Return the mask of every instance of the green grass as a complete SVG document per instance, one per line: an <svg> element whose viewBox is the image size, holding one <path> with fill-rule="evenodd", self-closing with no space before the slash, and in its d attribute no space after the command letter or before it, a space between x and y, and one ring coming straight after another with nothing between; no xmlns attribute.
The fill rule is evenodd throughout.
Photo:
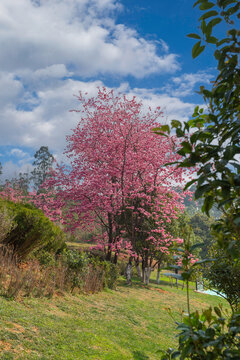
<svg viewBox="0 0 240 360"><path fill-rule="evenodd" d="M136 281L132 287L127 287L122 278L116 291L105 291L101 293L90 295L74 295L56 296L51 299L25 299L21 302L11 301L0 297L0 359L5 360L17 359L64 360L83 360L87 359L98 360L130 360L159 359L160 355L156 352L161 348L165 349L176 344L176 334L174 321L169 315L166 308L171 308L175 319L180 320L180 312L186 309L186 290L171 288L167 280L162 280L161 285L151 284L147 287ZM214 306L220 303L227 305L220 297L200 294L191 291L191 304L192 310L196 309L200 310L210 305Z"/></svg>

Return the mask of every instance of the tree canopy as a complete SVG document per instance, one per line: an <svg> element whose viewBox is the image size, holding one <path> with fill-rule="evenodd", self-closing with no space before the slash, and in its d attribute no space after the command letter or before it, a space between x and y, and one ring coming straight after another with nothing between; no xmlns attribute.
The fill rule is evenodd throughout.
<svg viewBox="0 0 240 360"><path fill-rule="evenodd" d="M82 226L92 226L97 222L102 228L102 234L97 240L100 248L107 248L107 258L110 259L112 251L117 255L124 247L132 257L140 255L146 259L146 265L154 256L154 251L167 252L173 238L166 225L178 216L178 212L184 207L182 203L184 195L174 190L172 185L183 185L185 169L174 167L165 168L164 163L180 159L180 155L176 154L177 139L174 135L171 139L157 137L150 129L155 126L161 114L161 109L150 110L144 109L141 103L134 98L130 99L121 95L115 95L113 91L108 92L105 88L99 89L98 96L89 99L80 94L79 99L81 106L81 118L79 124L67 138L68 142L66 153L69 159L70 165L59 167L47 184L58 189L57 201L62 198L60 206L67 208L65 213L73 229Z"/></svg>

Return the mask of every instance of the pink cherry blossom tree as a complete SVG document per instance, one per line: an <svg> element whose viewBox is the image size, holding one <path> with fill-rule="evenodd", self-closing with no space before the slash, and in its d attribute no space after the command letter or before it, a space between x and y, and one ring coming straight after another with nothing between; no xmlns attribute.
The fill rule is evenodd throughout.
<svg viewBox="0 0 240 360"><path fill-rule="evenodd" d="M165 167L166 163L176 161L181 157L175 153L178 145L175 135L169 138L160 137L153 133L152 128L159 126L162 113L159 107L154 110L144 108L142 104L134 96L131 100L124 95L117 95L113 92L102 88L96 97L88 98L80 92L78 99L81 105L80 110L73 110L80 113L80 122L67 138L67 147L65 152L69 160L69 165L57 166L53 176L46 182L45 187L54 188L57 194L54 198L55 208L62 209L65 216L65 222L73 230L80 227L89 228L96 224L102 228L102 233L97 240L97 246L105 251L108 261L114 255L115 263L120 252L123 248L134 259L141 257L145 268L151 268L154 257L162 253L168 254L171 244L174 240L167 227L183 208L183 195L172 188L183 184L186 170L173 166Z"/></svg>

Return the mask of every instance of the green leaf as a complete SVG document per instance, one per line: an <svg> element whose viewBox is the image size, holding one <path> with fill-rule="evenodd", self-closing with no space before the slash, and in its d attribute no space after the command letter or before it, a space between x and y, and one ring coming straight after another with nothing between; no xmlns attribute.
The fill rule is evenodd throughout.
<svg viewBox="0 0 240 360"><path fill-rule="evenodd" d="M203 34L206 34L207 28L207 26L205 20L202 20L201 23L201 29Z"/></svg>
<svg viewBox="0 0 240 360"><path fill-rule="evenodd" d="M202 259L204 260L200 260L196 262L192 265L195 265L193 266L205 263L213 262L217 260L215 259Z"/></svg>
<svg viewBox="0 0 240 360"><path fill-rule="evenodd" d="M237 2L235 1L237 0L224 0L223 4L222 5L224 10L228 5L229 5Z"/></svg>
<svg viewBox="0 0 240 360"><path fill-rule="evenodd" d="M173 128L177 128L182 127L182 123L178 120L173 120L171 121L171 125Z"/></svg>
<svg viewBox="0 0 240 360"><path fill-rule="evenodd" d="M201 46L201 41L198 42L193 46L192 51L192 57L195 58L202 53L205 48L205 46Z"/></svg>
<svg viewBox="0 0 240 360"><path fill-rule="evenodd" d="M185 185L184 190L184 191L188 189L191 185L197 181L198 180L194 179L190 181Z"/></svg>
<svg viewBox="0 0 240 360"><path fill-rule="evenodd" d="M235 14L239 9L240 7L240 3L238 3L238 4L230 8L226 11L226 13L228 16L231 15Z"/></svg>
<svg viewBox="0 0 240 360"><path fill-rule="evenodd" d="M180 270L183 268L181 266L177 265L169 265L168 268L171 269L175 269Z"/></svg>
<svg viewBox="0 0 240 360"><path fill-rule="evenodd" d="M210 37L207 37L206 41L209 43L213 44L217 44L218 40L217 38L213 36L208 36Z"/></svg>
<svg viewBox="0 0 240 360"><path fill-rule="evenodd" d="M183 141L182 143L181 141L181 146L182 146L185 153L191 153L192 151L192 146L189 142L185 141Z"/></svg>
<svg viewBox="0 0 240 360"><path fill-rule="evenodd" d="M202 248L204 245L204 243L198 243L193 245L192 245L190 249L190 252L192 252L197 248Z"/></svg>
<svg viewBox="0 0 240 360"><path fill-rule="evenodd" d="M166 133L170 134L170 130L169 125L163 125L160 127L163 132L168 132Z"/></svg>
<svg viewBox="0 0 240 360"><path fill-rule="evenodd" d="M217 46L221 46L222 44L231 42L232 41L228 38L225 38L221 40L217 43Z"/></svg>
<svg viewBox="0 0 240 360"><path fill-rule="evenodd" d="M218 307L214 307L214 310L216 314L220 317L222 316L220 309Z"/></svg>
<svg viewBox="0 0 240 360"><path fill-rule="evenodd" d="M212 10L202 15L199 19L199 20L203 20L213 16L217 16L218 14L218 12L214 10Z"/></svg>
<svg viewBox="0 0 240 360"><path fill-rule="evenodd" d="M201 38L198 34L192 33L191 33L187 35L187 37L197 39L201 39Z"/></svg>
<svg viewBox="0 0 240 360"><path fill-rule="evenodd" d="M156 133L161 132L161 133L164 132L168 132L169 135L170 131L169 125L161 125L163 126L153 128L152 131Z"/></svg>
<svg viewBox="0 0 240 360"><path fill-rule="evenodd" d="M179 137L183 137L184 135L183 129L182 131L180 128L177 128L176 131L177 136Z"/></svg>
<svg viewBox="0 0 240 360"><path fill-rule="evenodd" d="M207 184L205 185L203 185L197 188L195 192L195 199L197 199L203 196L203 194L209 191L210 189L211 191L211 185Z"/></svg>
<svg viewBox="0 0 240 360"><path fill-rule="evenodd" d="M193 7L194 7L202 1L203 0L198 0L194 3Z"/></svg>
<svg viewBox="0 0 240 360"><path fill-rule="evenodd" d="M205 197L203 206L202 207L202 211L206 213L209 217L209 212L213 205L214 201L214 200L213 196L209 196Z"/></svg>
<svg viewBox="0 0 240 360"><path fill-rule="evenodd" d="M240 217L236 217L234 220L234 224L238 226L240 226Z"/></svg>
<svg viewBox="0 0 240 360"><path fill-rule="evenodd" d="M210 2L204 2L206 3L202 3L199 7L200 10L207 10L215 6L215 4Z"/></svg>
<svg viewBox="0 0 240 360"><path fill-rule="evenodd" d="M182 276L180 274L170 273L164 273L165 277L166 276L172 277L179 280L184 280Z"/></svg>
<svg viewBox="0 0 240 360"><path fill-rule="evenodd" d="M222 19L218 17L213 19L208 23L207 27L211 27L211 28L220 23L222 20Z"/></svg>

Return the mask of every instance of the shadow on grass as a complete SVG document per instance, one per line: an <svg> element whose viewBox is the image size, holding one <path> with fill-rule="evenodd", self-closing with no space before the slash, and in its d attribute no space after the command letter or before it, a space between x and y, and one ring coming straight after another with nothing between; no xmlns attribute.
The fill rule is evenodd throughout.
<svg viewBox="0 0 240 360"><path fill-rule="evenodd" d="M133 359L136 360L147 360L150 358L142 352L138 351L134 351L133 354Z"/></svg>

